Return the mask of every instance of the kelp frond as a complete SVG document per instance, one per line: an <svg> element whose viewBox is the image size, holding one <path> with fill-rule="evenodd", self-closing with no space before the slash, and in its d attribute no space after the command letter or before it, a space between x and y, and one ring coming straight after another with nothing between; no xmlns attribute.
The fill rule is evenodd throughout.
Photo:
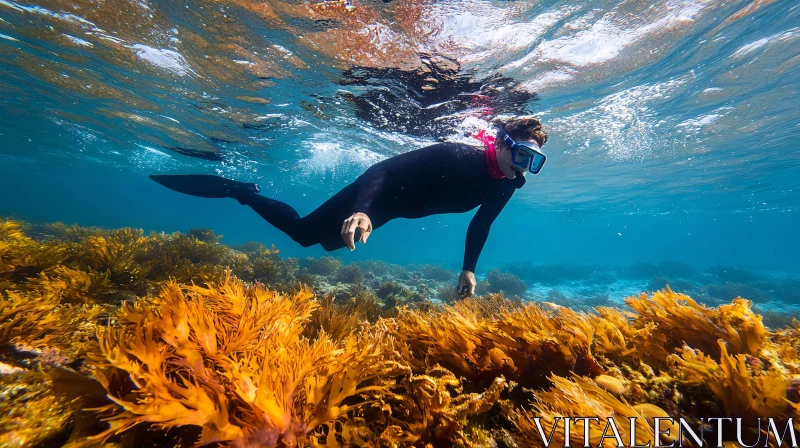
<svg viewBox="0 0 800 448"><path fill-rule="evenodd" d="M328 295L322 299L320 306L313 314L311 324L307 327L306 336L314 340L322 331L335 340L341 340L355 331L366 321L366 314L352 302L343 304L335 303L335 297L332 295Z"/></svg>
<svg viewBox="0 0 800 448"><path fill-rule="evenodd" d="M717 343L720 356L719 363L699 350L685 347L680 355L671 355L669 361L675 364L676 372L684 381L706 385L722 403L725 414L746 419L762 416L780 416L787 406L786 393L791 384L791 377L776 369L763 369L760 362L755 368L748 364L749 355L741 354L729 355L726 345L720 338Z"/></svg>
<svg viewBox="0 0 800 448"><path fill-rule="evenodd" d="M389 335L378 327L365 334L350 336L336 344L323 333L313 341L302 337L303 330L317 304L309 290L301 290L288 297L259 286L249 286L227 274L220 285L179 287L176 283L169 283L153 302L152 308L125 308L123 312L136 314L120 321L131 322L118 329L109 328L99 335L104 358L98 365L99 378L123 412L111 419L112 427L104 436L126 430L142 422L156 423L163 428L190 424L203 428L198 444L235 440L272 445L280 442L289 445L312 435L320 426L351 419L353 412L388 391L394 380L386 379L399 370ZM111 387L120 376L128 378L132 389L115 390Z"/></svg>
<svg viewBox="0 0 800 448"><path fill-rule="evenodd" d="M415 442L419 440L441 440L466 446L470 445L462 432L467 423L468 416L486 412L497 402L507 385L505 378L497 377L484 393L462 393L462 381L446 369L437 366L430 369L423 375L414 375L406 376L400 385L407 393L403 395L395 395L388 397L393 412L389 418L389 425L380 436L380 440L396 446L404 442Z"/></svg>
<svg viewBox="0 0 800 448"><path fill-rule="evenodd" d="M597 374L602 371L592 358L590 352L594 331L587 315L564 309L554 312L547 312L535 304L493 306L488 309L484 308L481 301L471 300L443 306L441 312L428 313L405 309L398 315L396 333L408 348L406 353L410 363L418 369L437 362L456 373L473 380L490 380L500 374L528 385L543 384L544 376L550 371L566 373L573 369L585 374Z"/></svg>
<svg viewBox="0 0 800 448"><path fill-rule="evenodd" d="M624 445L634 442L638 445L654 444L654 427L652 417L670 417L667 413L656 406L650 404L630 405L624 400L605 390L589 378L573 375L570 379L554 375L550 378L554 386L549 390L535 393L535 400L531 409L517 409L510 411L509 416L517 429L524 446L542 446L542 441L539 425L546 435L550 435L552 429L552 438L549 442L555 446L566 446L564 418L584 417L589 416L598 418L591 420L571 420L569 426L569 436L572 443L584 444L584 435L589 434L585 442L592 446L611 444L615 445L613 436L618 436ZM662 436L662 440L673 440L677 432L677 424L669 429L673 438ZM635 419L635 433L632 433L629 423L631 417Z"/></svg>
<svg viewBox="0 0 800 448"><path fill-rule="evenodd" d="M644 294L626 299L626 303L638 313L634 325L638 328L652 327L645 344L639 347L642 353L647 353L649 358L656 362L662 363L669 354L684 344L703 351L719 361L721 353L715 341L720 338L725 341L731 353L740 353L759 356L767 337L767 331L761 321L761 317L752 312L752 302L741 298L734 299L731 304L722 305L715 309L699 304L688 296L673 292L669 287L653 293L649 298Z"/></svg>
<svg viewBox="0 0 800 448"><path fill-rule="evenodd" d="M147 272L147 268L137 261L137 256L145 252L151 238L143 236L142 230L125 228L102 234L89 236L79 244L74 246L75 260L81 265L98 272L107 272L114 284L125 285L134 284L142 281Z"/></svg>
<svg viewBox="0 0 800 448"><path fill-rule="evenodd" d="M64 302L71 303L97 303L98 299L115 288L110 279L109 272L101 273L90 269L84 270L78 270L63 266L59 266L40 274L38 278L30 281L28 289L38 290L45 295L61 297Z"/></svg>
<svg viewBox="0 0 800 448"><path fill-rule="evenodd" d="M0 223L0 283L4 279L11 279L17 282L36 275L44 269L63 263L63 257L66 250L64 245L39 243L25 234L23 225L19 222L3 219Z"/></svg>
<svg viewBox="0 0 800 448"><path fill-rule="evenodd" d="M147 252L141 256L141 262L147 266L148 270L147 278L151 280L166 280L172 278L182 283L189 283L193 282L207 284L222 281L226 267L236 272L246 273L249 278L253 269L252 264L244 253L238 252L214 240L206 241L187 235L179 233L157 235L149 246Z"/></svg>
<svg viewBox="0 0 800 448"><path fill-rule="evenodd" d="M67 341L81 327L93 328L96 320L104 311L102 308L89 305L81 306L61 305L59 296L54 294L41 297L35 297L10 291L6 298L0 298L0 343L5 344L20 342L34 346L45 345L61 341Z"/></svg>
<svg viewBox="0 0 800 448"><path fill-rule="evenodd" d="M594 341L593 350L595 354L604 356L618 363L630 360L640 356L639 347L645 345L651 331L655 324L647 324L637 328L632 324L637 314L618 309L607 307L596 307L597 316L592 316L590 320L594 329Z"/></svg>
<svg viewBox="0 0 800 448"><path fill-rule="evenodd" d="M41 339L47 332L49 327L58 324L56 315L52 312L60 303L58 296L52 295L34 299L9 290L6 297L0 297L0 346L7 346L17 342L32 344Z"/></svg>
<svg viewBox="0 0 800 448"><path fill-rule="evenodd" d="M22 349L22 350L40 354L40 361L45 362L53 360L61 364L81 359L96 347L91 340L96 325L101 316L107 312L105 307L93 305L76 305L62 304L60 295L54 294L39 297L8 291L5 297L0 296L0 353Z"/></svg>

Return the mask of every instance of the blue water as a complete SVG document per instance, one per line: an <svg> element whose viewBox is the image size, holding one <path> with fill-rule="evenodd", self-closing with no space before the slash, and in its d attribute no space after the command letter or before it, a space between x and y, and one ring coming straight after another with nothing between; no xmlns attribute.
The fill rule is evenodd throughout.
<svg viewBox="0 0 800 448"><path fill-rule="evenodd" d="M477 272L511 263L621 265L678 261L703 269L719 265L800 274L800 16L800 4L787 0L732 1L501 1L229 2L0 0L0 215L38 222L58 221L105 227L129 226L168 232L210 226L230 244L253 240L274 244L288 256L324 255L320 247L304 249L234 201L197 199L164 189L147 178L150 173L214 173L261 184L262 193L285 201L306 214L378 160L445 139L464 142L494 114L524 112L541 117L549 132L547 167L517 192L494 225ZM458 271L470 214L393 221L373 234L368 244L332 253L344 260L379 259L395 263L438 263ZM430 60L456 69L430 82ZM370 100L377 107L359 112L356 97ZM528 230L528 240L511 239L521 226Z"/></svg>

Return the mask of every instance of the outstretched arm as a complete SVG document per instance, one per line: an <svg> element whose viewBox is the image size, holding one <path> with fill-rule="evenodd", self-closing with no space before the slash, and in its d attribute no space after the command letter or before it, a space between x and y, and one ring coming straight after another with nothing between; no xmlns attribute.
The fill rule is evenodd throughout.
<svg viewBox="0 0 800 448"><path fill-rule="evenodd" d="M469 225L466 238L464 260L462 270L474 274L478 259L487 239L492 224L507 203L511 196L511 191L507 194L489 203L481 205Z"/></svg>

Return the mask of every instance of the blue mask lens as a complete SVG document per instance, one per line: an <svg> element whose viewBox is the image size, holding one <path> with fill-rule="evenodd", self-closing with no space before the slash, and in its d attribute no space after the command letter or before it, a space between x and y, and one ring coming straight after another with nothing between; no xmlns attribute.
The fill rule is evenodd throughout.
<svg viewBox="0 0 800 448"><path fill-rule="evenodd" d="M546 156L537 149L532 146L525 143L517 143L518 147L528 155L527 160L529 161L528 170L533 174L538 174L543 167L546 161Z"/></svg>
<svg viewBox="0 0 800 448"><path fill-rule="evenodd" d="M531 161L531 156L529 153L518 146L517 146L512 149L512 163L518 167L525 169L529 168Z"/></svg>

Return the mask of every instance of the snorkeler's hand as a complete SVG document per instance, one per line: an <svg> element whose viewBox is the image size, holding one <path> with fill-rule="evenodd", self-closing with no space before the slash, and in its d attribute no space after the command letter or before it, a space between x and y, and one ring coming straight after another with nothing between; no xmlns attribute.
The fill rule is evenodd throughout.
<svg viewBox="0 0 800 448"><path fill-rule="evenodd" d="M355 250L355 239L357 231L360 232L359 240L365 244L372 230L372 224L370 218L365 213L357 212L344 221L341 232L342 237L347 247L351 250Z"/></svg>
<svg viewBox="0 0 800 448"><path fill-rule="evenodd" d="M468 297L474 294L476 283L475 277L473 271L463 270L460 276L457 291L459 297Z"/></svg>

